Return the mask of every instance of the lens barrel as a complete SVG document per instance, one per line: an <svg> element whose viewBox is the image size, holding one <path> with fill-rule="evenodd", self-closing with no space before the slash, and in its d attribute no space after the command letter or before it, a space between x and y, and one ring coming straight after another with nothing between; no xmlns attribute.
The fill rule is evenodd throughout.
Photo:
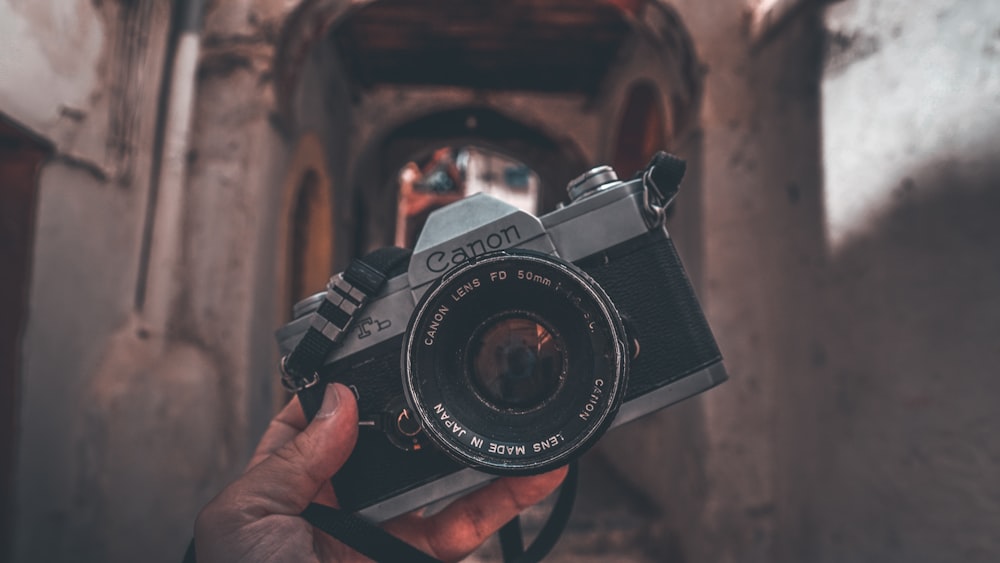
<svg viewBox="0 0 1000 563"><path fill-rule="evenodd" d="M541 254L509 250L483 255L452 270L427 291L413 313L404 342L402 369L404 395L430 438L441 450L463 464L496 474L534 474L560 466L581 454L606 430L624 397L628 358L625 333L617 309L599 285L576 267L557 258Z"/></svg>

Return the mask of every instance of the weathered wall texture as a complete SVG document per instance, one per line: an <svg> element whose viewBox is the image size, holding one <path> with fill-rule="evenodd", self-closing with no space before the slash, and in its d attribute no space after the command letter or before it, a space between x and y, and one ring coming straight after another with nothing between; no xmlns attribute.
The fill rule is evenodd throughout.
<svg viewBox="0 0 1000 563"><path fill-rule="evenodd" d="M1000 560L1000 411L997 407L1000 321L1000 67L1000 4L988 0L913 2L883 0L879 2L847 2L829 7L825 19L829 37L822 95L825 224L829 267L828 312L823 350L825 365L817 372L830 381L831 401L819 435L822 484L811 498L814 532L813 559L820 561L986 562Z"/></svg>
<svg viewBox="0 0 1000 563"><path fill-rule="evenodd" d="M0 6L2 65L0 111L54 142L56 158L41 171L28 317L24 335L20 384L18 449L16 458L15 559L27 561L49 561L104 556L106 545L95 533L105 523L128 515L114 513L116 483L106 483L96 472L105 466L109 431L132 421L108 412L92 418L94 392L113 394L112 386L100 383L99 371L113 333L126 323L133 308L149 182L161 70L168 29L169 7L150 2L105 3L99 8L82 2L7 2ZM161 436L170 428L159 426Z"/></svg>
<svg viewBox="0 0 1000 563"><path fill-rule="evenodd" d="M4 16L0 21L0 30L5 56L0 59L0 102L5 112L49 138L58 140L63 147L70 145L94 158L100 158L104 142L94 142L93 135L104 136L101 132L107 121L92 116L99 102L91 95L101 79L98 67L105 45L105 26L100 14L86 1L57 2L10 0L3 7ZM84 119L95 125L88 127L79 125ZM79 140L82 128L92 129ZM53 35L61 37L63 41L51 41ZM26 95L26 87L31 87L31 95Z"/></svg>
<svg viewBox="0 0 1000 563"><path fill-rule="evenodd" d="M254 357L255 351L271 351L273 269L262 262L273 245L269 213L284 157L283 144L267 120L273 104L265 71L273 58L275 23L237 2L210 11L196 81L195 129L187 156L189 172L181 198L183 225L175 264L151 269L144 238L157 214L157 121L169 42L171 5L163 2L11 2L0 3L0 112L55 142L57 155L41 172L28 322L24 333L17 459L14 561L177 561L183 553L197 509L240 469L270 413L273 359ZM144 284L166 275L177 297L164 323L149 323L141 305L163 296L149 295Z"/></svg>
<svg viewBox="0 0 1000 563"><path fill-rule="evenodd" d="M733 379L703 397L636 425L662 427L661 441L646 433L646 447L676 451L678 459L663 467L639 468L629 475L664 507L669 532L656 540L672 546L678 561L865 561L893 562L994 561L1000 558L1000 450L996 368L1000 322L1000 222L1000 169L996 168L1000 90L997 60L1000 14L994 2L848 2L802 10L767 40L753 45L747 37L741 2L676 2L708 68L704 112L702 296Z"/></svg>
<svg viewBox="0 0 1000 563"><path fill-rule="evenodd" d="M731 374L730 381L703 396L616 431L620 436L607 444L619 466L636 465L622 472L656 500L664 520L655 538L663 556L680 561L795 561L780 553L783 542L800 537L798 517L779 471L793 469L797 479L809 480L812 472L810 451L797 445L794 456L785 450L782 419L808 434L809 417L798 417L813 408L812 393L798 375L809 371L815 317L808 298L799 291L822 261L822 237L819 224L819 61L821 36L816 18L798 18L770 43L753 50L747 37L742 2L678 3L706 69L702 117L700 294ZM663 463L645 463L651 454Z"/></svg>

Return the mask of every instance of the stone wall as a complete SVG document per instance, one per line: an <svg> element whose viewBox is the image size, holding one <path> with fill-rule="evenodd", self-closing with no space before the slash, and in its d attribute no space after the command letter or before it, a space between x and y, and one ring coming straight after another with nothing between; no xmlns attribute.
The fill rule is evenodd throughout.
<svg viewBox="0 0 1000 563"><path fill-rule="evenodd" d="M1000 225L996 218L1000 205L1000 5L990 1L884 1L832 4L824 16L828 38L822 87L823 191L827 260L826 315L815 320L826 328L818 376L828 381L829 396L818 436L819 483L808 496L814 542L805 553L818 561L996 561L1000 556L1000 439L994 430L1000 426L997 334L1000 330Z"/></svg>
<svg viewBox="0 0 1000 563"><path fill-rule="evenodd" d="M150 237L165 204L161 130L169 130L167 79L174 65L170 4L161 2L9 2L1 4L0 112L55 144L55 156L41 169L27 325L23 337L17 438L14 561L176 561L182 556L198 508L240 470L271 412L275 272L265 260L273 253L271 203L278 199L285 144L270 123L271 89L265 74L272 62L277 23L256 15L252 2L215 4L208 10L194 82L193 135L181 128L185 172L176 195L179 238L153 243ZM166 317L146 314L158 303L167 303ZM170 248L170 260L157 260L157 245Z"/></svg>
<svg viewBox="0 0 1000 563"><path fill-rule="evenodd" d="M751 40L742 2L676 2L707 68L703 126L701 243L704 247L701 294L733 378L720 388L635 426L641 441L615 440L615 460L643 447L675 453L665 464L621 471L662 505L666 526L655 541L681 561L994 561L1000 554L995 528L1000 519L997 423L996 334L1000 324L1000 266L996 153L1000 92L997 60L1000 14L993 2L844 2L825 7L803 3L782 26Z"/></svg>

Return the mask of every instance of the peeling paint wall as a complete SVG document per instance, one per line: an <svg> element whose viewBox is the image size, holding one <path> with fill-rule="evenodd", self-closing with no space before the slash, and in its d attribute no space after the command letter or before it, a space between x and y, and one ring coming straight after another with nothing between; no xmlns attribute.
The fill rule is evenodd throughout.
<svg viewBox="0 0 1000 563"><path fill-rule="evenodd" d="M167 329L149 324L135 301L146 265L142 240L153 216L157 121L171 19L169 2L17 2L0 3L0 112L55 143L56 156L41 172L28 321L24 333L16 472L14 561L177 561L182 555L198 509L240 469L271 413L273 300L275 271L267 261L275 219L267 215L278 199L284 142L269 120L273 104L268 76L276 30L286 13L272 6L263 18L246 2L216 6L208 15L197 89L196 127L184 197L185 232L180 266L167 274L178 278L182 296Z"/></svg>
<svg viewBox="0 0 1000 563"><path fill-rule="evenodd" d="M101 77L99 68L105 43L105 21L89 2L84 0L65 2L52 1L8 0L3 7L4 18L0 18L0 38L5 56L0 59L0 107L26 125L47 137L58 140L62 146L73 146L82 133L80 123L97 110ZM88 146L100 147L103 143L93 143L91 136L85 135L78 150L87 151ZM63 41L51 41L53 35L62 37ZM32 95L26 95L25 86L30 86Z"/></svg>
<svg viewBox="0 0 1000 563"><path fill-rule="evenodd" d="M824 21L830 37L822 90L825 233L830 271L828 336L823 345L825 364L820 374L831 381L831 407L820 434L824 486L812 493L816 561L988 562L1000 560L1000 422L997 336L1000 332L1000 84L1000 4L987 0L910 2L883 0L876 2L850 1L828 7Z"/></svg>
<svg viewBox="0 0 1000 563"><path fill-rule="evenodd" d="M114 512L123 482L106 483L100 473L107 462L108 444L134 420L97 407L94 395L111 396L118 390L101 366L108 361L109 341L131 318L140 258L143 223L149 190L160 80L169 24L169 7L158 3L10 2L0 5L0 51L0 112L53 142L57 154L41 171L27 324L23 339L17 438L14 558L18 561L95 560L108 556L109 546L98 531L109 521L126 515ZM129 442L128 449L150 438Z"/></svg>

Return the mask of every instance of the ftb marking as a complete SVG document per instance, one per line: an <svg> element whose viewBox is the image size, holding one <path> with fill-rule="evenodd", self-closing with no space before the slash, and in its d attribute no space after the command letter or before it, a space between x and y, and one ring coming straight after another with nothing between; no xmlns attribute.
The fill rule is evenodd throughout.
<svg viewBox="0 0 1000 563"><path fill-rule="evenodd" d="M362 339L366 338L376 332L380 332L390 327L392 323L391 320L382 320L374 319L370 317L369 316L356 322L358 333L357 338Z"/></svg>

